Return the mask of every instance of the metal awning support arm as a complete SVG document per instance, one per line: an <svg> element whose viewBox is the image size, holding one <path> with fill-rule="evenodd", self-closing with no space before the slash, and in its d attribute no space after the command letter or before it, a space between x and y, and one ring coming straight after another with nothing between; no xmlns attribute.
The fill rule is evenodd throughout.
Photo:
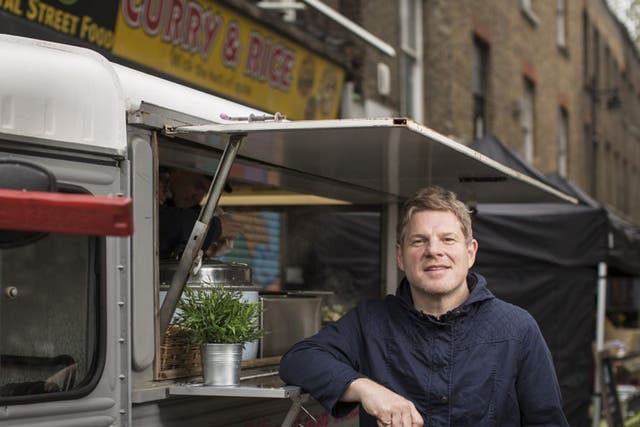
<svg viewBox="0 0 640 427"><path fill-rule="evenodd" d="M294 396L291 396L292 403L280 427L292 427L297 417L302 409L312 420L316 424L318 423L309 412L305 408L304 410L303 404L309 399L309 394L303 394L298 395Z"/></svg>
<svg viewBox="0 0 640 427"><path fill-rule="evenodd" d="M160 332L162 337L166 332L191 271L194 262L201 248L206 236L225 183L240 146L247 134L231 134L219 163L207 195L207 199L192 230L189 240L181 257L178 267L173 276L164 301L160 309Z"/></svg>

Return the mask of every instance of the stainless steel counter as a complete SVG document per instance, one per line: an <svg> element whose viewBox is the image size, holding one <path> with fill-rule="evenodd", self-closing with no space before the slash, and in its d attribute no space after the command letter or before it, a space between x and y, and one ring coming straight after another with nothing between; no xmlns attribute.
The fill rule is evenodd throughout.
<svg viewBox="0 0 640 427"><path fill-rule="evenodd" d="M264 387L255 385L223 386L206 386L202 384L188 384L184 385L177 385L168 387L168 395L193 396L241 397L266 398L294 398L301 396L301 391L299 387L295 386L269 387Z"/></svg>
<svg viewBox="0 0 640 427"><path fill-rule="evenodd" d="M301 395L298 387L286 386L278 376L278 365L270 365L241 370L240 386L203 386L202 377L186 378L182 380L170 380L149 382L142 386L135 387L132 391L132 403L137 404L159 400L179 395L233 397L276 398L291 398Z"/></svg>
<svg viewBox="0 0 640 427"><path fill-rule="evenodd" d="M277 365L275 366L265 366L249 369L243 369L241 376L241 383L237 386L206 386L201 383L201 376L182 382L173 381L151 382L142 387L136 387L132 392L131 400L134 405L138 405L156 401L160 401L174 397L209 397L213 398L222 397L232 398L275 399L290 399L291 403L282 423L282 427L291 427L301 409L308 413L302 405L308 400L309 395L302 393L300 388L296 386L285 385L278 376Z"/></svg>

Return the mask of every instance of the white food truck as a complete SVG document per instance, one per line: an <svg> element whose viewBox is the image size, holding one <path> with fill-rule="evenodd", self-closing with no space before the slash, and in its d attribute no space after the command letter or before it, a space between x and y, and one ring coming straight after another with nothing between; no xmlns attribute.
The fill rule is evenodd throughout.
<svg viewBox="0 0 640 427"><path fill-rule="evenodd" d="M358 420L331 420L311 399L301 408L307 396L297 388L283 384L277 377L277 360L261 364L259 358L243 365L240 387L208 387L198 383L198 377L170 379L161 375L160 358L162 340L227 180L245 181L253 186L324 197L345 203L382 206L381 261L387 292L393 292L396 282L393 246L397 204L423 185L438 184L455 191L467 202L569 201L566 196L497 163L440 134L404 118L362 119L293 122L113 63L87 49L0 34L0 292L0 426L259 426L282 425L345 425ZM162 302L159 283L158 178L161 167L180 168L213 176L207 199ZM230 173L233 165L241 165L245 175Z"/></svg>

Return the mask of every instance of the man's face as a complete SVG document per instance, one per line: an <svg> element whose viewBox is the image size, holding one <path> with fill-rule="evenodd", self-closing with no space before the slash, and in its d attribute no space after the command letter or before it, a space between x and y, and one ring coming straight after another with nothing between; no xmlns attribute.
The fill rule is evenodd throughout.
<svg viewBox="0 0 640 427"><path fill-rule="evenodd" d="M175 205L181 208L188 208L198 206L201 202L209 187L209 182L207 178L202 175L186 171L178 170L171 175L170 188Z"/></svg>
<svg viewBox="0 0 640 427"><path fill-rule="evenodd" d="M461 224L455 215L448 211L418 211L413 214L406 228L403 242L397 245L397 260L399 268L404 272L411 286L414 297L422 295L432 298L441 298L459 295L467 295L466 280L467 272L474 262L478 243L474 240L467 242L462 230Z"/></svg>

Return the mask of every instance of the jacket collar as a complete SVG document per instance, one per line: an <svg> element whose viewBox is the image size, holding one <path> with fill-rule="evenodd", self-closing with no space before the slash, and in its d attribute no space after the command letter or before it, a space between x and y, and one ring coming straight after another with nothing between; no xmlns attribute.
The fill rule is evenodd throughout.
<svg viewBox="0 0 640 427"><path fill-rule="evenodd" d="M467 276L467 284L471 293L466 300L458 307L454 310L465 312L473 305L479 302L496 298L489 289L488 291L486 279L481 275L470 271ZM405 276L402 280L396 292L396 295L407 308L414 309L413 299L411 293L410 285Z"/></svg>

